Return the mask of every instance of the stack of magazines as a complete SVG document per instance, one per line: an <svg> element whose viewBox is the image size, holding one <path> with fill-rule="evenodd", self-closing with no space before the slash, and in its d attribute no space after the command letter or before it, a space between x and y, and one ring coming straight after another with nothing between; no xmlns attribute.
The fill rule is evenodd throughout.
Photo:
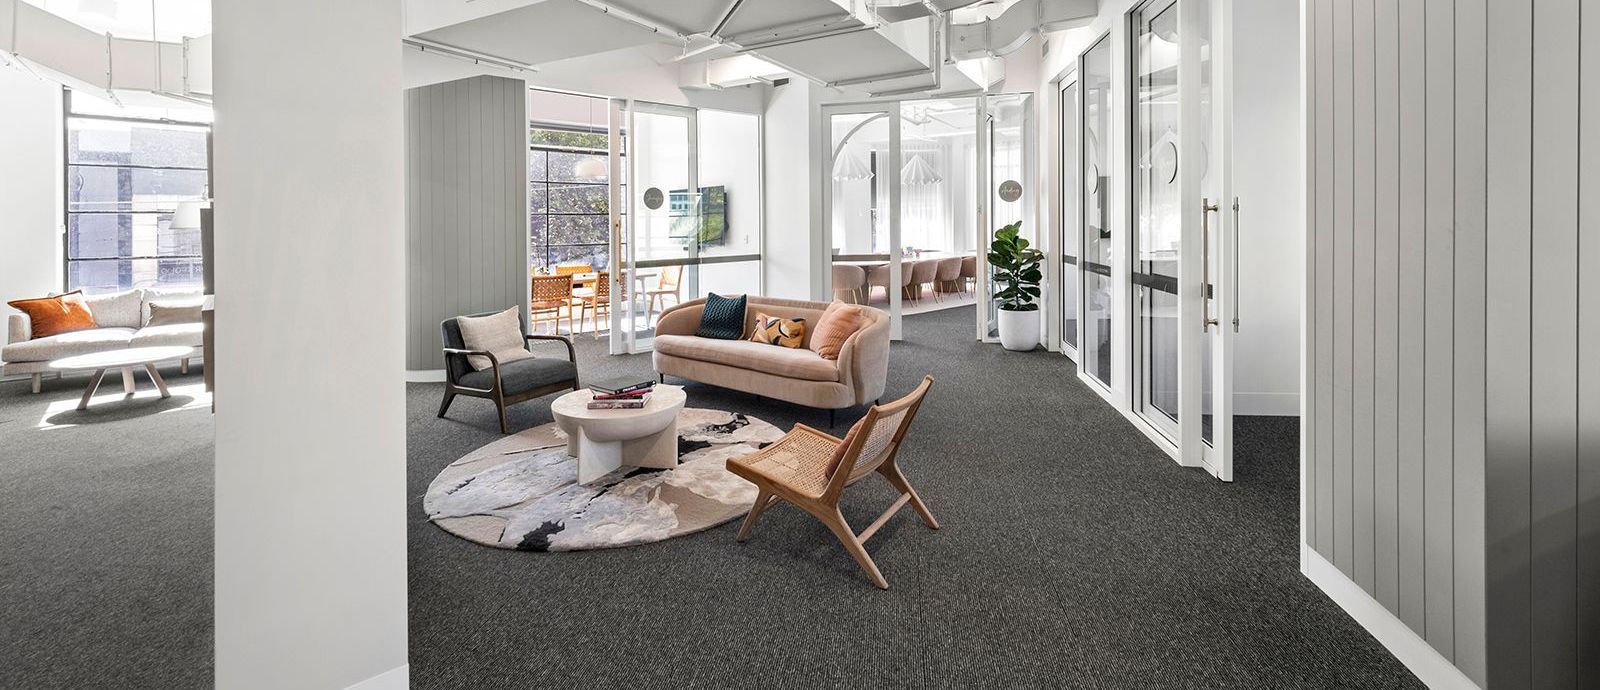
<svg viewBox="0 0 1600 690"><path fill-rule="evenodd" d="M588 404L588 409L642 409L648 404L655 381L650 380L625 382L611 382L588 385L593 393L592 399Z"/></svg>

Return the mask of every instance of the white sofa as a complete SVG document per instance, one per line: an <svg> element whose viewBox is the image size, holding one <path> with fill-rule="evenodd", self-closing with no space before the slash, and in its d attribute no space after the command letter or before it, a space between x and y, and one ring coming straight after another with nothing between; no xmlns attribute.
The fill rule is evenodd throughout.
<svg viewBox="0 0 1600 690"><path fill-rule="evenodd" d="M42 374L52 371L48 365L50 361L70 356L127 348L167 346L202 347L203 325L200 321L150 326L150 302L191 303L204 298L199 289L155 288L138 288L124 292L85 296L98 327L33 339L29 316L18 312L9 314L7 343L0 352L0 373L7 377L31 375L33 392L39 393ZM180 361L187 370L188 359Z"/></svg>

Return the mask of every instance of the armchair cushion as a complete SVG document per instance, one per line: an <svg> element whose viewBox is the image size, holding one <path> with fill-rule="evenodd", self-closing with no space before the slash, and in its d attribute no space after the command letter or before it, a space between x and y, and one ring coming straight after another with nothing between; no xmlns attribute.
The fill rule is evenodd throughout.
<svg viewBox="0 0 1600 690"><path fill-rule="evenodd" d="M502 366L514 362L535 357L525 346L519 309L514 307L492 315L475 317L463 316L458 321L465 349L491 352ZM491 368L491 362L487 356L469 355L467 359L470 366L477 372Z"/></svg>
<svg viewBox="0 0 1600 690"><path fill-rule="evenodd" d="M500 369L502 393L508 396L514 395L544 386L574 380L577 376L577 366L566 359L546 358L536 358L531 356L509 363L502 362ZM494 387L494 370L487 369L467 373L459 379L458 384L469 388L490 389Z"/></svg>

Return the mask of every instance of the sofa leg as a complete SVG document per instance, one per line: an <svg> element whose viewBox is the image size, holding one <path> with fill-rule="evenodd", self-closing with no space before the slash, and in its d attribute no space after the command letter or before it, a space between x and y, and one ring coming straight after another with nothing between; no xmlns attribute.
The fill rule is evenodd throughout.
<svg viewBox="0 0 1600 690"><path fill-rule="evenodd" d="M836 410L832 409L829 409L829 428L831 429L835 427L835 422Z"/></svg>
<svg viewBox="0 0 1600 690"><path fill-rule="evenodd" d="M39 394L41 391L42 373L35 373L31 375L31 388L33 394Z"/></svg>
<svg viewBox="0 0 1600 690"><path fill-rule="evenodd" d="M665 380L665 375L663 374L658 374L659 383L664 384Z"/></svg>
<svg viewBox="0 0 1600 690"><path fill-rule="evenodd" d="M189 358L181 358L180 361L180 374L188 374L189 370Z"/></svg>

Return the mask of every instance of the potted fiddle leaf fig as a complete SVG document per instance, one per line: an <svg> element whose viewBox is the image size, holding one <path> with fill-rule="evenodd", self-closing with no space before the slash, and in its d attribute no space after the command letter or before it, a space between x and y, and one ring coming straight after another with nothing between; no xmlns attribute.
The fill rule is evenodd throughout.
<svg viewBox="0 0 1600 690"><path fill-rule="evenodd" d="M1017 222L996 230L987 258L993 270L993 279L997 290L994 296L998 301L998 327L1001 344L1006 350L1019 351L1033 350L1039 343L1040 311L1037 301L1041 294L1040 284L1042 277L1040 265L1044 257L1043 253L1031 247L1029 241L1019 235L1021 223Z"/></svg>

